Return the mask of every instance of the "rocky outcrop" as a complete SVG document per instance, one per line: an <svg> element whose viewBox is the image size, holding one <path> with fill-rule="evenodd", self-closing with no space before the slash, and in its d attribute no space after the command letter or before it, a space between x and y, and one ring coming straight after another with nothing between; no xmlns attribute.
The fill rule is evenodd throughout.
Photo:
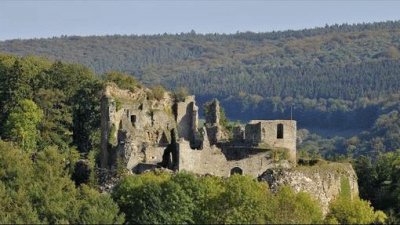
<svg viewBox="0 0 400 225"><path fill-rule="evenodd" d="M280 186L287 185L291 187L298 192L303 191L308 193L320 202L324 216L328 211L329 203L340 195L343 194L348 194L352 198L358 196L358 187L356 174L351 165L347 163L335 163L321 162L313 166L299 166L291 168L273 168L269 169L260 176L258 180L265 181L269 184L271 191L274 192L278 190Z"/></svg>

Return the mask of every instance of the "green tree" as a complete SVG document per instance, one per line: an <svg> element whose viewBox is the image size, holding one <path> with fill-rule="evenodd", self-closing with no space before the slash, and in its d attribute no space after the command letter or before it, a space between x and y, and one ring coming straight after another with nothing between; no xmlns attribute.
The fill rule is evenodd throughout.
<svg viewBox="0 0 400 225"><path fill-rule="evenodd" d="M83 184L80 188L79 195L80 203L78 220L72 223L85 224L120 224L124 222L124 216L119 213L119 209L110 196L102 194L95 190L90 188Z"/></svg>
<svg viewBox="0 0 400 225"><path fill-rule="evenodd" d="M266 207L271 197L267 184L259 182L247 176L233 175L225 182L225 190L218 198L218 202L216 215L217 217L214 222L232 224L259 224L268 222L269 218L266 217Z"/></svg>
<svg viewBox="0 0 400 225"><path fill-rule="evenodd" d="M17 106L13 109L7 119L5 126L7 133L7 137L11 140L16 142L20 145L22 149L26 151L30 151L34 150L37 144L39 137L39 133L37 128L38 124L42 121L43 116L43 112L34 102L30 100L24 99L19 102Z"/></svg>
<svg viewBox="0 0 400 225"><path fill-rule="evenodd" d="M34 178L32 169L32 161L23 153L12 144L6 142L0 141L0 223L4 224L21 223L39 223L40 221L36 211L33 207L32 203L29 200L29 191L26 187L32 183L32 179Z"/></svg>
<svg viewBox="0 0 400 225"><path fill-rule="evenodd" d="M308 194L304 192L295 193L290 187L284 186L279 190L268 205L268 213L271 223L284 224L317 224L323 222L323 217L321 209L319 203L315 200Z"/></svg>
<svg viewBox="0 0 400 225"><path fill-rule="evenodd" d="M0 198L0 223L64 223L123 223L123 218L119 213L117 205L113 202L108 194L103 194L99 193L94 189L84 186L77 188L74 183L70 178L70 174L67 165L72 163L70 157L65 153L61 154L56 147L49 147L39 152L33 154L22 151L18 148L10 143L0 141Z"/></svg>
<svg viewBox="0 0 400 225"><path fill-rule="evenodd" d="M115 83L118 87L122 89L126 89L132 91L134 91L138 84L137 80L132 76L119 72L114 71L104 74L104 80L106 81Z"/></svg>
<svg viewBox="0 0 400 225"><path fill-rule="evenodd" d="M178 184L170 180L168 176L163 175L159 176L155 175L147 175L143 176L125 177L119 185L118 185L113 193L113 199L117 202L120 207L121 211L125 213L127 223L152 224L156 224L163 223L170 224L193 223L193 213L194 205L191 199Z"/></svg>
<svg viewBox="0 0 400 225"><path fill-rule="evenodd" d="M50 145L57 145L60 149L64 150L68 149L72 141L72 134L71 130L72 122L72 108L68 105L66 96L61 90L57 89L44 89L40 88L35 95L34 99L38 106L43 110L44 116L39 126L41 137L39 146L43 148Z"/></svg>
<svg viewBox="0 0 400 225"><path fill-rule="evenodd" d="M382 211L376 211L375 213L373 208L368 201L362 200L358 198L352 199L339 197L339 198L330 204L329 212L325 220L332 221L337 221L341 224L366 224L379 223L383 224L387 217Z"/></svg>
<svg viewBox="0 0 400 225"><path fill-rule="evenodd" d="M73 111L72 116L73 117L72 130L74 143L78 148L81 152L88 152L95 146L99 146L100 138L95 139L96 132L100 134L100 113L101 91L104 87L102 82L94 80L92 80L83 83L73 96L71 100L72 104Z"/></svg>

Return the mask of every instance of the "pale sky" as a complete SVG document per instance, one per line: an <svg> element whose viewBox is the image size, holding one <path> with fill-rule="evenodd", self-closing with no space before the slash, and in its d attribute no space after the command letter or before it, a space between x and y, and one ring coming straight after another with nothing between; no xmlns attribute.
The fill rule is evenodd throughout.
<svg viewBox="0 0 400 225"><path fill-rule="evenodd" d="M76 0L48 0L44 1L28 0L0 0L0 40L19 38L23 39L49 37L65 35L75 35L138 34L179 33L194 30L198 33L232 33L249 31L258 32L266 32L276 30L299 29L343 23L379 22L389 20L400 20L400 1L394 0L390 1L380 0L373 1L353 0L283 0L279 1L269 0L177 0L173 1L165 0L121 0L117 1L97 0L88 0L84 1Z"/></svg>

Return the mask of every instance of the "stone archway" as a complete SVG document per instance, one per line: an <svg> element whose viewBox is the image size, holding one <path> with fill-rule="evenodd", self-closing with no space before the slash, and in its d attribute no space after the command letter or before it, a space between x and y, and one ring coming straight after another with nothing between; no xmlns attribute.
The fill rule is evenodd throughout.
<svg viewBox="0 0 400 225"><path fill-rule="evenodd" d="M235 167L231 169L230 174L231 175L237 174L242 175L243 175L243 170L239 167Z"/></svg>

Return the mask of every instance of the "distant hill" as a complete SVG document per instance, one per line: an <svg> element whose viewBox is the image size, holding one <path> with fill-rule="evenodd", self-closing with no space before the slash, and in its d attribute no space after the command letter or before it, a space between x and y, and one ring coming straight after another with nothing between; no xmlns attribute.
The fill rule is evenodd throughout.
<svg viewBox="0 0 400 225"><path fill-rule="evenodd" d="M0 51L21 55L39 55L60 60L84 64L100 73L112 70L122 71L131 74L147 85L162 84L168 88L187 87L202 102L214 97L221 99L229 117L235 119L289 117L289 109L293 106L295 118L304 126L357 127L370 127L377 115L376 110L367 107L390 95L395 94L400 90L400 21L378 22L380 23L348 25L348 24L328 26L321 28L265 33L208 34L184 33L175 35L127 36L116 35L108 36L91 36L87 37L69 36L47 39L13 40L0 42Z"/></svg>

